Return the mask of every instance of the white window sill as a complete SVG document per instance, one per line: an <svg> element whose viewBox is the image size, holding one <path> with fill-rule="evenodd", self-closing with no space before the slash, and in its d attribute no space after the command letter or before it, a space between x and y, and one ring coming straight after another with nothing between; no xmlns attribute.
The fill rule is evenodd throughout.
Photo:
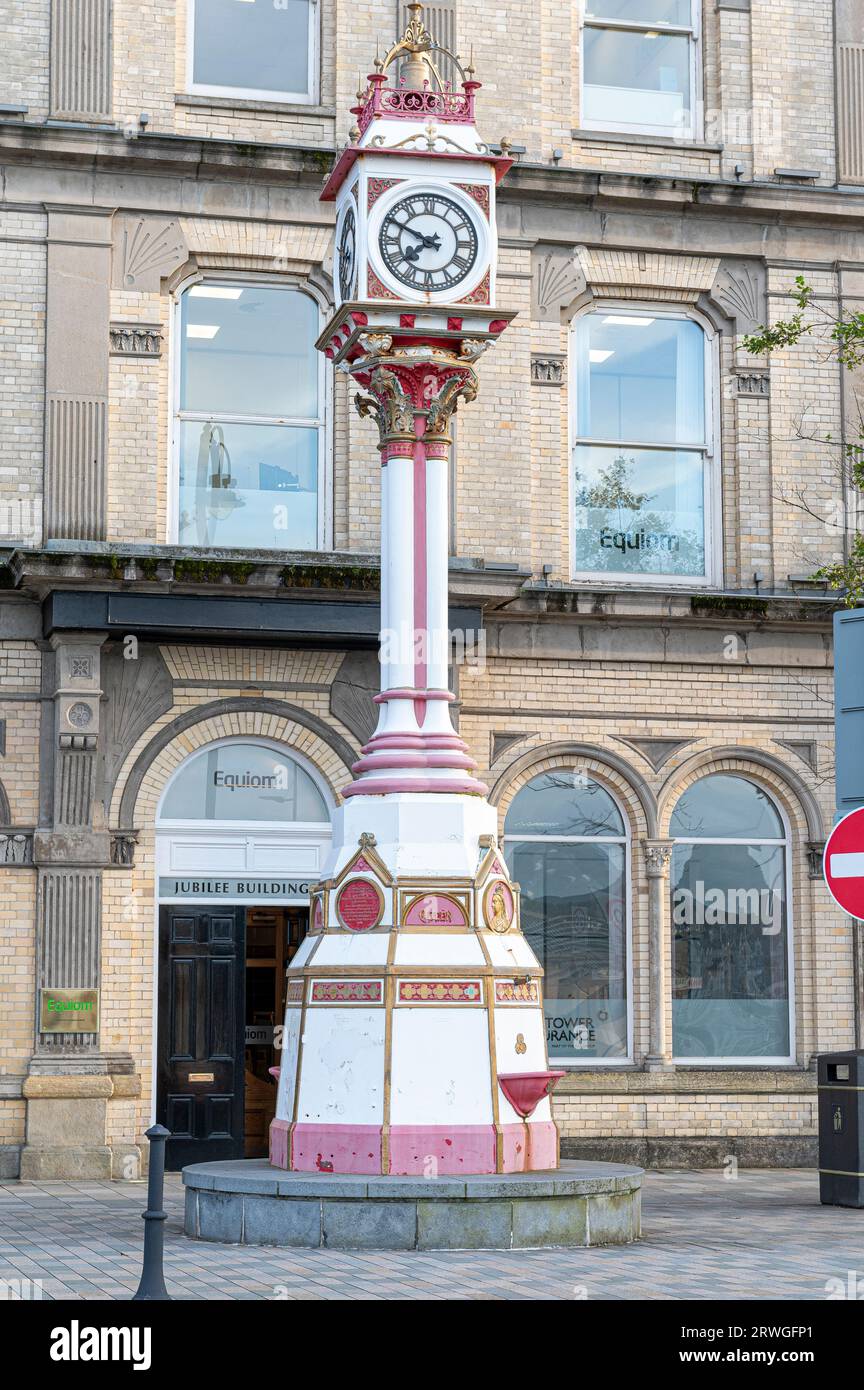
<svg viewBox="0 0 864 1390"><path fill-rule="evenodd" d="M690 151L714 153L722 153L724 146L720 144L707 143L687 136L634 131L593 128L571 128L571 136L574 141L592 141L604 143L617 143L622 145L639 147L646 146L666 149L677 148Z"/></svg>
<svg viewBox="0 0 864 1390"><path fill-rule="evenodd" d="M310 102L285 101L264 97L214 95L197 93L175 93L175 106L271 113L286 115L304 115L335 118L336 113L335 108L317 105Z"/></svg>

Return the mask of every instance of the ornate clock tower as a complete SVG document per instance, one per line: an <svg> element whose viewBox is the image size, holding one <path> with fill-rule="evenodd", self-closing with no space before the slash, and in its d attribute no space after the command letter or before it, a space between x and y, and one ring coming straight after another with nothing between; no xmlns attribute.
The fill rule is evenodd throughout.
<svg viewBox="0 0 864 1390"><path fill-rule="evenodd" d="M497 1173L555 1168L559 1151L548 1092L560 1073L548 1071L539 965L519 926L519 887L511 881L497 839L497 820L468 749L454 729L449 715L448 502L450 423L457 406L478 394L474 364L514 317L495 308L496 260L495 190L511 163L481 142L473 110L479 82L423 28L420 4L411 4L407 32L376 66L353 111L358 120L321 196L337 205L334 274L338 306L317 346L357 383L356 409L377 422L381 460L381 684L378 727L354 767L355 778L334 818L333 851L323 880L312 889L310 934L290 965L277 1114L271 1128L271 1163L300 1171L420 1175ZM440 79L441 60L462 76L459 92Z"/></svg>

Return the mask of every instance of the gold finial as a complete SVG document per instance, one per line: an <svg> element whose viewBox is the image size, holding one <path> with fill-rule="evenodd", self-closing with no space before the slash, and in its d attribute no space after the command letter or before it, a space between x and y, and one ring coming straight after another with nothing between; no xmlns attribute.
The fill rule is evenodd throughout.
<svg viewBox="0 0 864 1390"><path fill-rule="evenodd" d="M414 0L407 6L408 21L404 34L387 52L382 65L384 71L399 59L401 66L400 86L414 90L435 89L442 91L445 87L440 72L431 53L443 53L448 57L454 56L439 46L426 28L422 17L423 5Z"/></svg>

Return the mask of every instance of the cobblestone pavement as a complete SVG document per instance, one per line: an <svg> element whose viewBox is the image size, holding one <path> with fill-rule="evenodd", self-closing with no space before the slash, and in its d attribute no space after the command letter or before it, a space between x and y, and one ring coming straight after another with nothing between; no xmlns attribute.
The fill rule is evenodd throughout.
<svg viewBox="0 0 864 1390"><path fill-rule="evenodd" d="M758 1299L824 1300L827 1282L860 1279L859 1295L864 1294L864 1211L819 1206L817 1177L813 1170L742 1170L734 1181L717 1171L649 1173L644 1186L642 1241L627 1248L504 1252L378 1253L291 1250L198 1243L187 1239L182 1232L183 1195L178 1175L166 1181L166 1276L169 1292L177 1299L207 1300L312 1299L434 1300L589 1299L599 1300ZM135 1290L140 1271L146 1184L99 1182L8 1182L0 1186L0 1281L41 1280L43 1299L128 1299Z"/></svg>

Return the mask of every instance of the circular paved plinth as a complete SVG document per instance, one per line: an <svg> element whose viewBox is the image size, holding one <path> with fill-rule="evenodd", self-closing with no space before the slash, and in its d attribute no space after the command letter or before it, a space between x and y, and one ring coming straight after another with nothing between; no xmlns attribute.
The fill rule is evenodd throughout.
<svg viewBox="0 0 864 1390"><path fill-rule="evenodd" d="M186 1194L185 1232L191 1238L220 1242L291 1247L361 1249L496 1249L625 1244L639 1237L642 1168L619 1164L563 1160L560 1169L520 1174L436 1178L380 1177L285 1172L262 1159L190 1165L182 1171Z"/></svg>

